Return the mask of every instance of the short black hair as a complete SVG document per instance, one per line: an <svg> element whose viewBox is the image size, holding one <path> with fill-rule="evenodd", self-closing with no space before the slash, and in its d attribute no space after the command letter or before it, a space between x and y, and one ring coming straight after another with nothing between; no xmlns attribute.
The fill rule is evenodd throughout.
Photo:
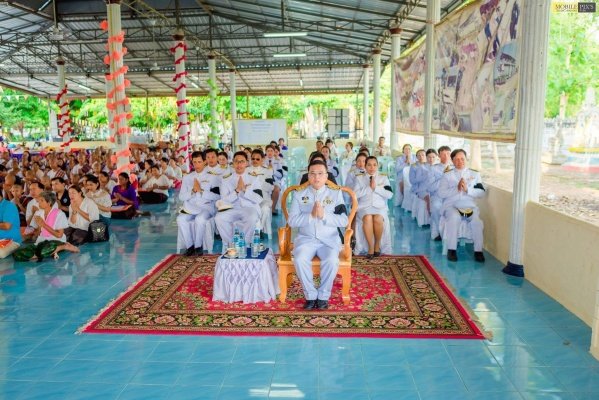
<svg viewBox="0 0 599 400"><path fill-rule="evenodd" d="M368 156L365 161L366 163L370 160L375 160L378 166L378 160L376 156Z"/></svg>
<svg viewBox="0 0 599 400"><path fill-rule="evenodd" d="M317 165L321 165L325 167L325 171L327 169L327 165L324 161L318 160L314 160L309 163L308 170L313 166Z"/></svg>
<svg viewBox="0 0 599 400"><path fill-rule="evenodd" d="M452 151L450 156L452 160L453 160L456 155L460 153L463 153L465 158L467 158L467 154L465 150L461 149L456 149Z"/></svg>
<svg viewBox="0 0 599 400"><path fill-rule="evenodd" d="M192 151L191 158L192 160L196 158L201 158L203 162L205 154L200 151L194 151L193 153ZM182 156L184 157L183 154Z"/></svg>
<svg viewBox="0 0 599 400"><path fill-rule="evenodd" d="M214 153L217 158L218 154L218 151L216 149L212 148L207 148L209 149L204 150L204 160L209 153Z"/></svg>
<svg viewBox="0 0 599 400"><path fill-rule="evenodd" d="M238 151L234 153L234 157L232 158L234 158L238 156L242 156L244 157L246 161L248 161L248 157L246 152L244 151Z"/></svg>
<svg viewBox="0 0 599 400"><path fill-rule="evenodd" d="M440 147L439 147L437 151L439 153L441 153L443 151L451 151L451 148L449 147L450 146L444 145Z"/></svg>
<svg viewBox="0 0 599 400"><path fill-rule="evenodd" d="M51 179L52 183L53 181L57 181L61 183L61 184L65 184L65 180L61 177L55 177Z"/></svg>
<svg viewBox="0 0 599 400"><path fill-rule="evenodd" d="M429 150L426 150L426 155L428 156L429 154L433 154L438 155L437 151L435 149L431 148L427 149Z"/></svg>

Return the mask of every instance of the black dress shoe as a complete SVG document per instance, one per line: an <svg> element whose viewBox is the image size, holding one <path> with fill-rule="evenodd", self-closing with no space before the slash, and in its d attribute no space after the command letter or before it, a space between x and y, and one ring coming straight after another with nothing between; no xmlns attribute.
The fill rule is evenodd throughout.
<svg viewBox="0 0 599 400"><path fill-rule="evenodd" d="M442 239L440 235L437 235L434 239L434 241L442 241Z"/></svg>
<svg viewBox="0 0 599 400"><path fill-rule="evenodd" d="M480 262L483 263L485 262L485 258L483 252L476 252L475 250L474 254L474 258L476 262Z"/></svg>
<svg viewBox="0 0 599 400"><path fill-rule="evenodd" d="M185 251L184 256L193 256L195 253L195 248L196 247L192 246Z"/></svg>
<svg viewBox="0 0 599 400"><path fill-rule="evenodd" d="M374 258L375 257L374 253L370 254L371 253L367 254L366 253L366 258L370 260Z"/></svg>
<svg viewBox="0 0 599 400"><path fill-rule="evenodd" d="M381 251L375 251L373 254L374 257L377 257L381 256Z"/></svg>
<svg viewBox="0 0 599 400"><path fill-rule="evenodd" d="M327 309L328 309L328 300L322 300L318 299L316 302L316 308L320 310Z"/></svg>
<svg viewBox="0 0 599 400"><path fill-rule="evenodd" d="M447 257L448 261L452 261L453 262L458 261L457 254L456 250L448 250L447 253Z"/></svg>
<svg viewBox="0 0 599 400"><path fill-rule="evenodd" d="M311 310L315 308L317 305L317 300L306 300L305 305L304 303L303 309L307 310Z"/></svg>
<svg viewBox="0 0 599 400"><path fill-rule="evenodd" d="M200 247L195 249L195 254L198 255L203 255L203 247Z"/></svg>

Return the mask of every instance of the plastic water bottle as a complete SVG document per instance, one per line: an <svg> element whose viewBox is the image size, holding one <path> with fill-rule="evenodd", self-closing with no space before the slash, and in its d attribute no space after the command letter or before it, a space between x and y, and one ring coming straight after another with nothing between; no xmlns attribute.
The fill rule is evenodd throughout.
<svg viewBox="0 0 599 400"><path fill-rule="evenodd" d="M239 233L239 229L236 227L234 230L233 240L233 244L235 249L237 253L237 257L239 257L239 252L238 254L239 246L239 240L240 236Z"/></svg>
<svg viewBox="0 0 599 400"><path fill-rule="evenodd" d="M238 246L239 244L238 257L241 258L246 258L247 253L246 252L246 246L244 234L242 231L239 235L239 239Z"/></svg>
<svg viewBox="0 0 599 400"><path fill-rule="evenodd" d="M260 252L259 247L260 249L260 233L259 229L255 229L253 236L253 239L251 251L251 257L254 258L258 257Z"/></svg>

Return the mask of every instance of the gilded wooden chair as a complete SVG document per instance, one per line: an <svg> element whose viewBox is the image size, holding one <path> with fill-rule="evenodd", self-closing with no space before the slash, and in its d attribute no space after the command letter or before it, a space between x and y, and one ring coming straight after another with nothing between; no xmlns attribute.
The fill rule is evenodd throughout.
<svg viewBox="0 0 599 400"><path fill-rule="evenodd" d="M288 224L287 198L293 192L304 189L310 184L307 182L301 185L290 186L286 189L281 200L282 209L286 222L284 227L279 228L279 243L280 255L278 260L279 274L279 283L280 291L279 300L285 304L288 288L292 281L295 270L292 253L293 248L292 239L292 229ZM345 305L349 304L350 300L349 292L351 284L351 274L352 252L350 244L353 233L351 226L356 213L358 204L355 193L349 188L336 185L332 181L327 181L326 185L331 189L344 191L350 196L352 204L348 219L348 223L345 230L343 244L339 256L339 266L338 273L342 278L342 298ZM320 260L317 256L313 258L312 265L314 275L320 274Z"/></svg>

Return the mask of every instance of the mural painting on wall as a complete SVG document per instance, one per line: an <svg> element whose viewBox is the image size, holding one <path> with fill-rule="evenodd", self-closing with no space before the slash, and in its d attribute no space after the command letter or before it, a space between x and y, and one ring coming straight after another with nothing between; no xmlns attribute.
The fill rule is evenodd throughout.
<svg viewBox="0 0 599 400"><path fill-rule="evenodd" d="M457 136L510 141L515 140L517 116L517 98L519 78L520 18L520 0L488 0L474 3L452 14L435 28L436 36L435 70L432 132ZM398 61L395 78L397 83L397 130L414 133L423 133L424 97L425 46L423 42Z"/></svg>

